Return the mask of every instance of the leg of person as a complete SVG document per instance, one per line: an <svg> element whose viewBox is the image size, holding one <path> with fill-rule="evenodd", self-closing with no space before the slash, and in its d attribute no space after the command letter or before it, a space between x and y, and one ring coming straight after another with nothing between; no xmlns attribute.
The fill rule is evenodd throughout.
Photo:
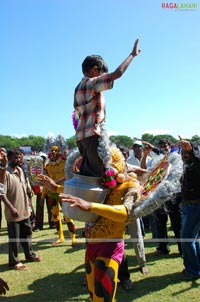
<svg viewBox="0 0 200 302"><path fill-rule="evenodd" d="M120 282L120 283L124 289L128 291L128 290L132 290L134 288L134 284L133 283L130 279L130 273L128 267L128 260L125 254L126 253L124 253L122 261L119 266L118 273L118 278Z"/></svg>
<svg viewBox="0 0 200 302"><path fill-rule="evenodd" d="M35 224L35 228L32 230L36 231L41 230L43 229L44 217L44 201L45 200L41 199L41 194L37 194L36 197L36 209Z"/></svg>
<svg viewBox="0 0 200 302"><path fill-rule="evenodd" d="M148 269L146 267L146 259L144 246L144 242L142 234L140 222L139 217L136 221L128 225L129 233L133 242L133 246L137 260L140 270L143 274L147 274L148 273Z"/></svg>
<svg viewBox="0 0 200 302"><path fill-rule="evenodd" d="M189 278L200 278L200 250L198 238L198 234L200 229L200 203L196 204L183 204L183 216L181 232L181 242L183 258L184 266L185 266L184 275Z"/></svg>
<svg viewBox="0 0 200 302"><path fill-rule="evenodd" d="M95 279L94 274L94 262L91 260L86 260L85 264L86 278L88 289L90 296L90 297L92 300L91 302L93 301L94 293L94 277Z"/></svg>
<svg viewBox="0 0 200 302"><path fill-rule="evenodd" d="M55 226L52 215L50 203L48 201L48 196L45 197L47 210L48 216L48 220L49 228L54 228Z"/></svg>
<svg viewBox="0 0 200 302"><path fill-rule="evenodd" d="M150 228L151 230L153 240L154 239L158 238L158 233L157 229L156 218L154 214L154 211L153 213L148 215Z"/></svg>
<svg viewBox="0 0 200 302"><path fill-rule="evenodd" d="M157 229L158 235L158 239L160 239L159 244L157 248L156 255L164 255L169 254L168 240L166 239L168 238L167 231L167 226L168 214L166 210L165 206L163 206L154 212L156 219Z"/></svg>
<svg viewBox="0 0 200 302"><path fill-rule="evenodd" d="M70 237L72 241L72 246L75 246L76 244L76 240L75 229L75 225L73 220L65 215L64 214L64 219L67 223L68 228L70 235Z"/></svg>
<svg viewBox="0 0 200 302"><path fill-rule="evenodd" d="M58 237L60 238L51 244L54 246L55 246L64 242L65 241L64 236L62 222L60 214L59 204L58 200L53 198L49 196L48 195L48 200L50 205L53 218L56 228L58 232Z"/></svg>
<svg viewBox="0 0 200 302"><path fill-rule="evenodd" d="M31 206L30 204L31 210L30 220L32 229L36 228L35 227L35 216L36 218L34 207L33 209L32 200L31 202Z"/></svg>
<svg viewBox="0 0 200 302"><path fill-rule="evenodd" d="M150 228L149 219L149 215L145 216L143 216L142 219L144 227L144 230L149 230Z"/></svg>
<svg viewBox="0 0 200 302"><path fill-rule="evenodd" d="M143 219L142 217L139 218L141 231L143 237L145 237L145 231Z"/></svg>
<svg viewBox="0 0 200 302"><path fill-rule="evenodd" d="M0 228L1 230L2 222L2 203L0 198Z"/></svg>
<svg viewBox="0 0 200 302"><path fill-rule="evenodd" d="M20 234L20 226L19 222L8 222L7 224L8 228L9 244L8 243L9 251L9 266L18 270L22 270L26 268L26 266L21 263L18 257L18 249Z"/></svg>
<svg viewBox="0 0 200 302"><path fill-rule="evenodd" d="M29 218L20 222L20 242L24 252L26 260L32 262L37 262L41 261L41 258L38 256L36 254L32 249L32 229L30 220Z"/></svg>
<svg viewBox="0 0 200 302"><path fill-rule="evenodd" d="M87 263L86 268L88 287L93 302L114 302L116 294L118 277L118 268L119 266L118 262L112 259L103 257L97 257L94 262L95 263L91 262Z"/></svg>
<svg viewBox="0 0 200 302"><path fill-rule="evenodd" d="M172 228L174 232L175 237L178 239L177 246L178 244L178 249L181 256L182 254L182 252L180 238L180 234L182 222L182 205L180 201L178 200L177 200L170 202L168 205L169 215L171 223Z"/></svg>
<svg viewBox="0 0 200 302"><path fill-rule="evenodd" d="M125 253L124 253L122 261L119 266L118 274L118 278L120 282L124 280L128 280L130 277L130 273L128 269L128 261L126 256Z"/></svg>
<svg viewBox="0 0 200 302"><path fill-rule="evenodd" d="M104 177L105 175L105 170L104 165L98 154L97 150L99 146L99 136L95 135L82 140L77 143L82 159L80 169L80 174L88 176L99 177Z"/></svg>

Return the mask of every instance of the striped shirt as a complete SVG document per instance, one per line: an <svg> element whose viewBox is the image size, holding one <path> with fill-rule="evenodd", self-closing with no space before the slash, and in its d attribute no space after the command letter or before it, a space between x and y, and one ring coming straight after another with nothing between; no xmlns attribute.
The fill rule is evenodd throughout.
<svg viewBox="0 0 200 302"><path fill-rule="evenodd" d="M102 91L108 90L113 87L113 82L111 79L110 74L105 73L97 77L92 78L84 77L75 90L74 97L74 109L78 112L79 118L78 125L76 131L76 137L78 141L82 140L85 138L96 135L100 135L100 131L99 127L100 123L105 122L106 108L104 97Z"/></svg>

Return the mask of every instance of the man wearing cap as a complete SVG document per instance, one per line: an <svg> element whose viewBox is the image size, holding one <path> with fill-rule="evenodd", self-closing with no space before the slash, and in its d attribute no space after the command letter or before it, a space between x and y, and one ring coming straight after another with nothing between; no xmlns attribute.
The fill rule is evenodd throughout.
<svg viewBox="0 0 200 302"><path fill-rule="evenodd" d="M143 156L143 148L144 146L142 142L143 141L137 140L135 141L134 142L132 147L133 153L129 158L128 157L127 163L141 167ZM148 168L150 165L151 167L152 159L150 156L147 156L146 159L146 167L144 168Z"/></svg>

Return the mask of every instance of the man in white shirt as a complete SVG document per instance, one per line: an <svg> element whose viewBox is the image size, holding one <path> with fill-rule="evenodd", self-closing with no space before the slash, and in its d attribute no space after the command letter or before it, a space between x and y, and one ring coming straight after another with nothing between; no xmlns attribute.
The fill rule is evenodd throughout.
<svg viewBox="0 0 200 302"><path fill-rule="evenodd" d="M145 167L142 166L143 152L144 145L141 140L136 140L133 145L132 148L133 153L132 154L128 159L127 162L129 164L138 166L145 169L151 166L152 162L152 158L148 155L146 156L145 163Z"/></svg>

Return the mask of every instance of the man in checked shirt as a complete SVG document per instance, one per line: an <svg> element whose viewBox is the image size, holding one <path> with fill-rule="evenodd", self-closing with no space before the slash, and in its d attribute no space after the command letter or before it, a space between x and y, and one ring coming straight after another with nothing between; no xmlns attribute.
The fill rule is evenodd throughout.
<svg viewBox="0 0 200 302"><path fill-rule="evenodd" d="M138 45L139 40L137 39L134 44L133 49L129 55L119 66L114 72L108 73L108 69L107 65L101 56L95 55L87 56L82 64L82 69L84 77L75 89L74 98L74 108L78 116L78 124L76 130L76 134L77 144L82 157L82 162L80 168L80 174L88 176L99 177L105 177L105 168L98 154L99 138L101 135L101 129L100 125L105 122L105 103L102 91L112 89L114 81L115 80L121 77L128 67L131 62L140 52Z"/></svg>

